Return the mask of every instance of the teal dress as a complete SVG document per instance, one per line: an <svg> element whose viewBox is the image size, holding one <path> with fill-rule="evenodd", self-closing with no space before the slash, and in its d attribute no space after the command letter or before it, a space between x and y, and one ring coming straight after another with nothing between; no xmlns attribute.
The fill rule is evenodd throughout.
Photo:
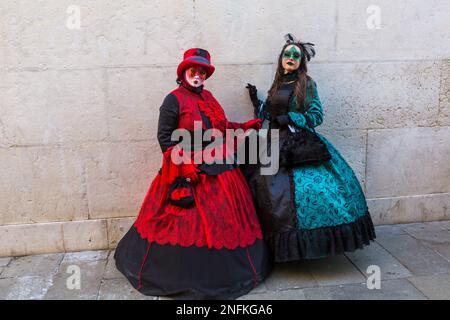
<svg viewBox="0 0 450 320"><path fill-rule="evenodd" d="M352 169L339 152L323 135L317 133L327 146L331 155L331 160L319 163L306 164L292 168L282 168L273 176L262 176L257 169L249 178L249 184L252 189L265 237L273 256L275 262L283 262L324 257L362 248L375 238L375 232L362 188ZM283 131L299 128L313 131L309 125L317 128L323 121L323 108L319 97L316 83L310 77L307 84L307 96L305 103L306 112L296 111L297 100L292 94L294 84L290 83L283 84L280 89L292 91L288 101L287 114L281 117L288 121L281 125L270 113L267 102L260 102L255 111L256 115L264 120L265 126L271 129L276 128L280 130L280 145L287 136Z"/></svg>

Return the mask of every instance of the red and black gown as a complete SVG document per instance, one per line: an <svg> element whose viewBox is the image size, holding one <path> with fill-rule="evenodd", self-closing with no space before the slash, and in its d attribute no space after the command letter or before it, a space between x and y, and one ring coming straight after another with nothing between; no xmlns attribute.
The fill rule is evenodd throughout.
<svg viewBox="0 0 450 320"><path fill-rule="evenodd" d="M168 190L175 177L182 175L185 170L184 164L176 165L170 160L171 152L177 143L171 140L171 133L179 127L194 132L194 121L201 121L202 131L211 128L220 129L223 133L228 128L245 128L246 123L241 124L228 121L220 105L209 91L202 88L194 88L184 83L166 97L160 109L158 128L158 138L163 154L163 166L154 179L142 204L137 220L118 244L114 255L116 266L136 289L145 295L160 296L172 296L179 299L234 299L249 292L269 274L271 262L265 245L249 187L240 169L234 164L200 164L199 182L192 186L195 205L187 209L173 205L167 201Z"/></svg>

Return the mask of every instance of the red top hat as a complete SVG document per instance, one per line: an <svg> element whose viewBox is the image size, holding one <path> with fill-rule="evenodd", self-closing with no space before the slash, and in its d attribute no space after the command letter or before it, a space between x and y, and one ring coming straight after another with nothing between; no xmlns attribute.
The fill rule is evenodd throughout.
<svg viewBox="0 0 450 320"><path fill-rule="evenodd" d="M195 65L205 67L207 74L206 78L208 78L214 73L215 67L211 64L210 59L210 55L208 51L200 48L192 48L187 50L184 54L183 60L178 66L177 70L177 74L179 79L183 79L183 72L188 68Z"/></svg>

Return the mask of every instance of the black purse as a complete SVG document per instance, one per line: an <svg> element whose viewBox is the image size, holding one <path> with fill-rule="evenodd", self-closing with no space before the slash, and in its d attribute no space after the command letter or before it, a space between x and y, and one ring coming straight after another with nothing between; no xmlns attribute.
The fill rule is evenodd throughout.
<svg viewBox="0 0 450 320"><path fill-rule="evenodd" d="M169 188L168 195L168 202L176 206L184 208L188 208L192 207L195 203L192 187L188 179L180 176L176 178Z"/></svg>
<svg viewBox="0 0 450 320"><path fill-rule="evenodd" d="M305 116L308 126L314 131L312 132L304 128L298 129L294 132L288 131L286 139L280 148L280 167L294 167L302 164L323 162L331 159L331 155L326 145L319 137L315 131L314 127L309 122L308 118Z"/></svg>

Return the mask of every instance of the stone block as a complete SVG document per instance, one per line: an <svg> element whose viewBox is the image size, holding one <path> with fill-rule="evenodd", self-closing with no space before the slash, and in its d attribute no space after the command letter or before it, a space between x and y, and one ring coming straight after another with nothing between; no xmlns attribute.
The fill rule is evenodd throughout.
<svg viewBox="0 0 450 320"><path fill-rule="evenodd" d="M2 62L5 66L19 68L57 68L68 67L72 68L111 65L173 64L178 62L182 55L183 50L195 45L198 32L192 2L166 1L151 1L137 0L130 4L105 0L94 1L82 0L75 3L69 0L28 3L19 3L7 0L2 4L2 27L1 40L5 45ZM80 28L69 27L77 17L76 12L68 10L75 5L80 9Z"/></svg>
<svg viewBox="0 0 450 320"><path fill-rule="evenodd" d="M444 126L450 126L450 60L446 60L442 62L441 69L440 91L439 100L439 125Z"/></svg>
<svg viewBox="0 0 450 320"><path fill-rule="evenodd" d="M132 226L135 220L135 218L120 218L118 219L108 219L107 222L108 230L108 234L109 248L115 248L119 242Z"/></svg>
<svg viewBox="0 0 450 320"><path fill-rule="evenodd" d="M409 223L423 221L430 221L444 219L450 219L450 193L444 193L440 194L435 194L382 198L368 199L368 205L374 224L388 224Z"/></svg>
<svg viewBox="0 0 450 320"><path fill-rule="evenodd" d="M86 195L86 187L83 163L75 148L28 147L21 148L0 149L0 179L2 183L0 187L0 225L61 221L86 219L88 215L88 205Z"/></svg>
<svg viewBox="0 0 450 320"><path fill-rule="evenodd" d="M412 128L377 130L369 130L368 139L367 182L367 190L369 198L408 196L450 192L450 186L448 178L450 174L450 133L450 127L431 127L429 128Z"/></svg>
<svg viewBox="0 0 450 320"><path fill-rule="evenodd" d="M47 70L45 71L14 71L3 73L0 79L0 99L2 103L1 121L3 125L3 132L10 144L17 145L56 144L75 143L105 139L108 133L107 126L104 89L105 85L103 70Z"/></svg>
<svg viewBox="0 0 450 320"><path fill-rule="evenodd" d="M137 216L140 206L151 183L161 165L161 152L155 153L156 147L154 142L144 141L139 142L120 142L90 145L85 147L86 169L87 178L90 219Z"/></svg>
<svg viewBox="0 0 450 320"><path fill-rule="evenodd" d="M318 91L322 103L324 115L324 121L322 127L335 130L352 129L375 129L429 126L436 125L439 111L437 107L439 102L440 63L432 61L423 61L419 62L366 62L344 63L323 63L311 65L310 73L317 83Z"/></svg>
<svg viewBox="0 0 450 320"><path fill-rule="evenodd" d="M116 68L107 70L107 87L108 119L111 138L117 140L156 140L157 129L159 114L159 109L165 97L173 90L179 86L175 83L176 76L176 66L168 67Z"/></svg>
<svg viewBox="0 0 450 320"><path fill-rule="evenodd" d="M0 245L0 256L20 256L32 254L59 252L64 252L62 229L61 223L43 223L41 224L35 224L0 226L0 243L8 245Z"/></svg>
<svg viewBox="0 0 450 320"><path fill-rule="evenodd" d="M366 131L360 130L323 130L319 127L317 131L333 144L339 152L352 168L364 191L365 188L365 178L366 158L367 136Z"/></svg>
<svg viewBox="0 0 450 320"><path fill-rule="evenodd" d="M204 30L198 32L198 42L202 47L211 48L214 61L219 64L246 64L250 61L254 63L275 63L285 41L283 36L290 31L302 41L315 43L318 52L316 56L317 60L326 60L333 56L335 43L336 21L335 17L336 3L323 0L308 3L301 1L292 1L281 6L276 2L252 0L238 3L231 0L212 3L206 0L197 0L194 4L198 30ZM283 23L279 23L282 16Z"/></svg>
<svg viewBox="0 0 450 320"><path fill-rule="evenodd" d="M64 247L66 251L95 250L105 249L108 248L107 225L106 220L86 220L84 221L75 221L63 223L63 233Z"/></svg>
<svg viewBox="0 0 450 320"><path fill-rule="evenodd" d="M361 60L400 60L437 59L448 58L450 49L450 32L447 26L450 19L450 4L444 0L431 3L415 0L404 2L382 0L377 2L365 1L338 1L337 24L336 41L337 59L350 61Z"/></svg>

